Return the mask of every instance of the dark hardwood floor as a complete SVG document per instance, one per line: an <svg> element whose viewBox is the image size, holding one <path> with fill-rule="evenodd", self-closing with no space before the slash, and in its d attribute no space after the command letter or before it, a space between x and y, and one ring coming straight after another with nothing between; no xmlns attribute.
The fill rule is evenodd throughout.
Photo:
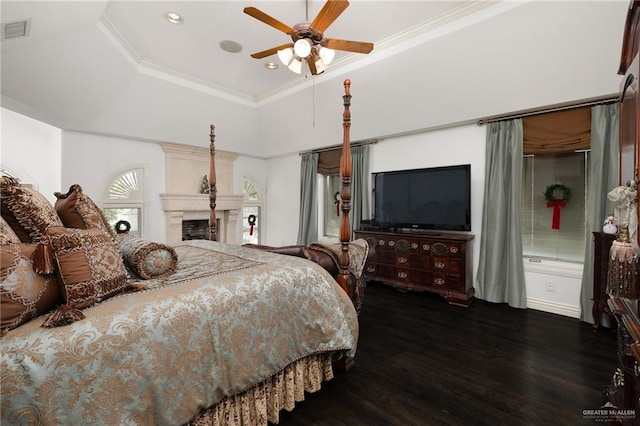
<svg viewBox="0 0 640 426"><path fill-rule="evenodd" d="M360 317L360 335L355 367L346 374L336 373L335 379L324 383L322 389L298 404L293 412L281 412L280 425L564 425L597 424L583 418L582 410L599 408L602 404L602 392L609 383L616 366L615 330L604 328L594 334L590 325L575 319L539 311L514 309L506 305L474 300L469 308L451 306L438 296L424 293L402 293L377 283L369 283Z"/></svg>

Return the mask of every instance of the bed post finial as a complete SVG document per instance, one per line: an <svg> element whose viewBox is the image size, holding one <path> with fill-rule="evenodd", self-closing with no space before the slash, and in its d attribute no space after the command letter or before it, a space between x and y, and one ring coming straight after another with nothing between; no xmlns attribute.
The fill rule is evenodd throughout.
<svg viewBox="0 0 640 426"><path fill-rule="evenodd" d="M215 215L217 191L216 182L215 159L215 125L211 124L210 127L210 159L209 182L209 188L210 186L209 195L210 214L209 223L209 240L217 241L217 234L216 215Z"/></svg>
<svg viewBox="0 0 640 426"><path fill-rule="evenodd" d="M351 208L351 185L352 163L350 144L350 124L351 120L350 107L351 98L350 89L351 81L347 78L344 82L345 93L343 96L344 107L343 118L343 141L340 164L341 176L341 208L342 214L340 230L341 254L339 268L338 282L352 300L354 296L349 285L350 271L349 243L351 239L351 232L350 228L349 215Z"/></svg>

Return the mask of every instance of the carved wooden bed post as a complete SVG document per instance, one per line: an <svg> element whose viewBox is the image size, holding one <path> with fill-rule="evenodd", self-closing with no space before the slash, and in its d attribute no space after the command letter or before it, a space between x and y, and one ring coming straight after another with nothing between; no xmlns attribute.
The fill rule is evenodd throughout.
<svg viewBox="0 0 640 426"><path fill-rule="evenodd" d="M209 240L217 241L217 236L216 215L215 215L217 191L216 182L215 157L215 125L211 124L210 127L210 159L209 182L210 217L209 220Z"/></svg>
<svg viewBox="0 0 640 426"><path fill-rule="evenodd" d="M341 207L342 215L340 229L341 255L339 265L338 283L353 301L354 295L349 284L350 276L349 244L351 239L351 232L350 228L349 215L351 208L351 184L352 162L350 146L350 128L351 116L349 108L351 99L350 88L351 83L349 79L344 80L345 93L343 97L344 110L343 113L343 140L340 165L342 183L340 197L341 195Z"/></svg>

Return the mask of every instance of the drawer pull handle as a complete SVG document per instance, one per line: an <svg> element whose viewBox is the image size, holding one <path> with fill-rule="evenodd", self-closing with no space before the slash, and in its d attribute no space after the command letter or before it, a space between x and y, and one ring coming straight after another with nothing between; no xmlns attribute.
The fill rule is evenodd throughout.
<svg viewBox="0 0 640 426"><path fill-rule="evenodd" d="M427 251L430 250L430 245L428 244L423 244L423 247L422 245L423 250Z"/></svg>
<svg viewBox="0 0 640 426"><path fill-rule="evenodd" d="M385 245L385 241L383 240L379 240L378 244L381 246L384 246Z"/></svg>
<svg viewBox="0 0 640 426"><path fill-rule="evenodd" d="M418 248L418 244L416 243L411 243L411 247L412 249L416 249Z"/></svg>
<svg viewBox="0 0 640 426"><path fill-rule="evenodd" d="M456 247L451 247L449 248L451 253L456 253L458 252L458 248Z"/></svg>
<svg viewBox="0 0 640 426"><path fill-rule="evenodd" d="M374 267L368 267L367 270L367 272L375 272L376 270L376 268Z"/></svg>
<svg viewBox="0 0 640 426"><path fill-rule="evenodd" d="M441 278L436 278L434 281L435 284L438 285L443 285L445 284L445 280Z"/></svg>
<svg viewBox="0 0 640 426"><path fill-rule="evenodd" d="M395 246L395 242L393 241L389 241L389 246L391 247Z"/></svg>
<svg viewBox="0 0 640 426"><path fill-rule="evenodd" d="M435 268L442 269L446 267L445 263L441 262L435 262L434 265Z"/></svg>
<svg viewBox="0 0 640 426"><path fill-rule="evenodd" d="M399 278L404 279L408 277L408 274L405 272L399 272L398 275Z"/></svg>
<svg viewBox="0 0 640 426"><path fill-rule="evenodd" d="M399 257L398 260L399 263L404 264L408 262L408 259L405 257Z"/></svg>

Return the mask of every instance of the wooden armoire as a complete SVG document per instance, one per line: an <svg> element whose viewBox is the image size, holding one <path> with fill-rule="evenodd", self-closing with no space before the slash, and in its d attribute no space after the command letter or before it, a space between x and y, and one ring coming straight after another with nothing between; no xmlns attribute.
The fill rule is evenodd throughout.
<svg viewBox="0 0 640 426"><path fill-rule="evenodd" d="M619 73L623 77L621 82L620 123L620 135L619 184L623 185L631 181L639 181L638 169L640 162L639 131L640 123L638 116L640 109L639 83L640 75L639 49L640 45L640 0L631 0L629 6L625 24ZM607 419L616 423L640 425L640 322L639 315L640 299L631 299L612 295L607 302L617 322L618 343L617 347L619 363L608 389L608 399L622 414L623 418ZM635 279L636 294L640 297L640 283Z"/></svg>

